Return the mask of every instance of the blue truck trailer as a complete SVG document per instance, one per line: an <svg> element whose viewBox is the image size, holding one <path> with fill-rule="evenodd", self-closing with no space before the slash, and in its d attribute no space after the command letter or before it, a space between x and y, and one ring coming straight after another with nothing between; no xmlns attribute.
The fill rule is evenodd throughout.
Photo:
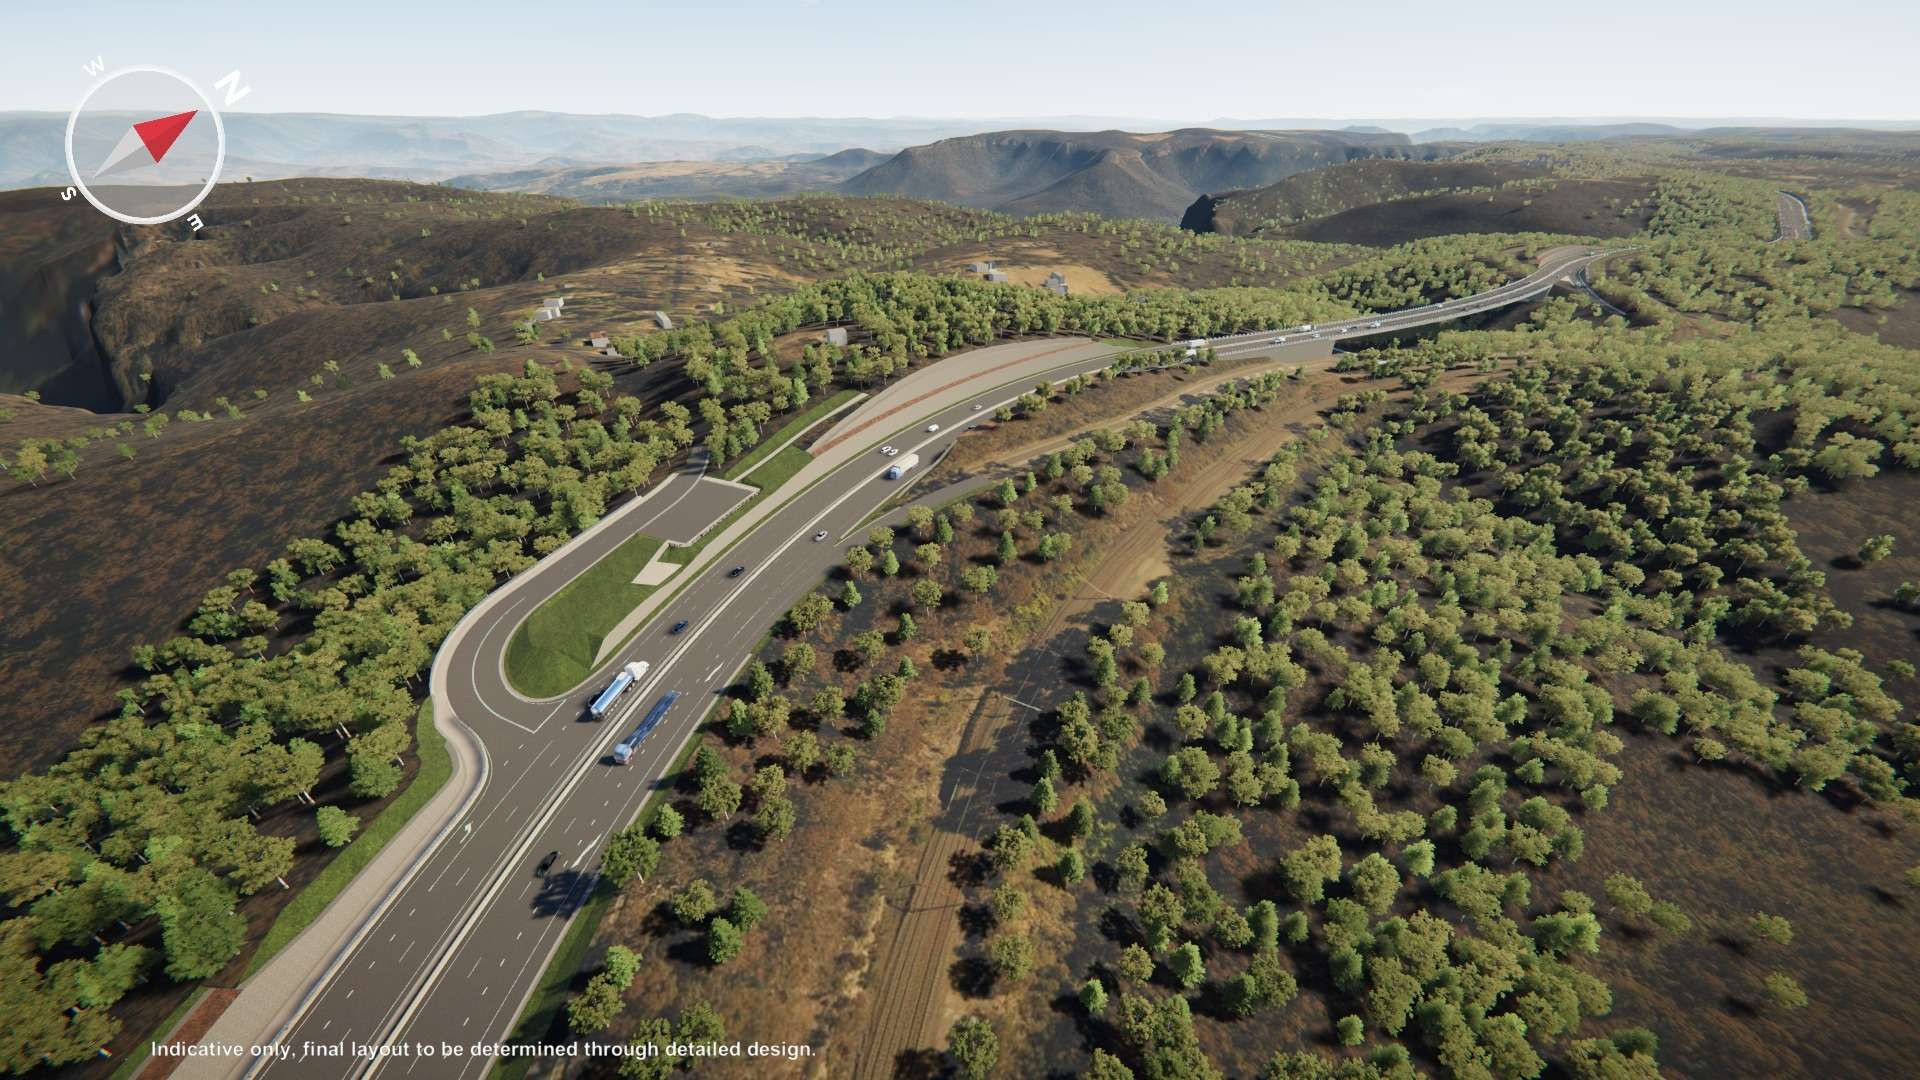
<svg viewBox="0 0 1920 1080"><path fill-rule="evenodd" d="M669 691L653 705L636 729L615 746L613 753L614 764L623 766L629 764L640 745L658 724L681 695L676 691Z"/></svg>

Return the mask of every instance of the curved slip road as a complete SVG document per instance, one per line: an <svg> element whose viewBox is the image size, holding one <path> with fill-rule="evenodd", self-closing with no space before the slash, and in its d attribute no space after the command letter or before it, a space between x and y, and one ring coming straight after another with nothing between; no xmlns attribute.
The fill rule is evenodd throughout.
<svg viewBox="0 0 1920 1080"><path fill-rule="evenodd" d="M1118 351L1092 343L1052 339L981 349L928 366L866 402L814 446L815 460L783 488L724 531L662 589L652 616L591 680L557 699L533 702L512 691L501 672L506 643L527 613L635 533L699 532L733 506L733 486L705 478L700 458L637 503L627 505L489 597L452 633L436 660L434 694L482 746L485 763L465 817L441 831L325 969L305 981L284 1025L255 1037L283 1045L288 1056L260 1061L192 1058L176 1076L271 1075L276 1078L366 1076L474 1077L485 1073L492 1057L354 1056L354 1048L494 1044L511 1029L591 885L606 837L631 821L717 698L778 618L842 559L843 539L900 487L880 477L890 460L873 451L885 443L929 461L972 423L1027 392L1040 379L1056 382L1107 367ZM1219 354L1323 368L1340 340L1429 325L1535 297L1606 253L1589 247L1548 251L1536 273L1476 297L1322 327L1320 338L1272 330L1211 339ZM652 669L603 722L585 720L585 705L619 664L647 659ZM612 747L668 689L682 695L626 767L610 764ZM557 853L551 872L538 877L535 867L547 852ZM676 636L666 628L684 618L690 625Z"/></svg>

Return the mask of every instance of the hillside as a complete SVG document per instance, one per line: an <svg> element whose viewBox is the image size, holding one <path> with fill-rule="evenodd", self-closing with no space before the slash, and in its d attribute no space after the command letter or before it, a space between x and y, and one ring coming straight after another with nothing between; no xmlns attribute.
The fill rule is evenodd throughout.
<svg viewBox="0 0 1920 1080"><path fill-rule="evenodd" d="M1228 131L1185 129L1164 133L1008 131L954 138L908 149L846 182L841 189L854 194L901 194L1027 215L1076 209L1114 217L1139 217L1174 221L1201 192L1264 186L1303 171L1362 158L1389 157L1427 159L1445 155L1446 149L1417 149L1403 135L1320 131Z"/></svg>
<svg viewBox="0 0 1920 1080"><path fill-rule="evenodd" d="M11 704L3 762L15 768L49 759L108 708L133 646L166 639L228 569L269 560L290 537L322 532L382 471L402 439L433 431L460 415L478 374L519 370L528 360L588 362L596 355L580 341L590 328L622 336L653 334L656 309L685 326L816 280L901 265L943 274L990 255L1025 283L1062 271L1085 296L1156 286L1274 285L1339 261L1340 250L1286 241L1197 236L1164 226L1072 216L1035 222L972 209L885 198L808 198L769 202L588 207L548 196L485 194L397 182L309 180L222 185L203 207L205 230L116 228L41 189L0 195L0 463L13 460L25 440L62 440L74 448L71 475L57 463L34 485L0 474L0 548L17 554L0 567L0 642L0 691ZM672 363L620 374L619 391L649 398L692 392ZM518 344L514 324L549 295L567 297L566 317L540 326L535 345Z"/></svg>
<svg viewBox="0 0 1920 1080"><path fill-rule="evenodd" d="M622 202L654 198L772 197L810 191L826 191L886 160L888 155L855 147L822 157L804 155L799 158L743 161L659 161L630 164L539 168L459 175L446 181L451 186L483 191L514 191L562 196L586 202Z"/></svg>
<svg viewBox="0 0 1920 1080"><path fill-rule="evenodd" d="M1644 226L1650 216L1651 178L1590 179L1559 176L1542 159L1432 162L1364 160L1300 174L1262 188L1202 196L1187 208L1181 225L1191 230L1237 236L1268 236L1323 242L1388 246L1426 237L1462 233L1548 232L1577 235L1626 236Z"/></svg>

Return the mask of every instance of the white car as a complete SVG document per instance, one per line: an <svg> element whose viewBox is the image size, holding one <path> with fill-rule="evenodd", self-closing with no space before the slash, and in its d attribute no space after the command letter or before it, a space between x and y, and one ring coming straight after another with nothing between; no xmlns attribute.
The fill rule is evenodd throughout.
<svg viewBox="0 0 1920 1080"><path fill-rule="evenodd" d="M1318 339L1323 335L1319 332L1314 332L1311 336L1315 339Z"/></svg>
<svg viewBox="0 0 1920 1080"><path fill-rule="evenodd" d="M878 449L883 456L891 456L897 452L895 448L891 446L884 445Z"/></svg>
<svg viewBox="0 0 1920 1080"><path fill-rule="evenodd" d="M900 452L898 448L890 446L884 448L884 452L886 456L897 456Z"/></svg>
<svg viewBox="0 0 1920 1080"><path fill-rule="evenodd" d="M1376 320L1369 323L1369 328L1373 328L1376 329L1382 327L1382 321Z"/></svg>
<svg viewBox="0 0 1920 1080"><path fill-rule="evenodd" d="M928 425L926 430L930 433L937 432L941 429L939 423L933 423Z"/></svg>
<svg viewBox="0 0 1920 1080"><path fill-rule="evenodd" d="M977 403L971 406L971 411L975 412L979 412L983 409L983 405Z"/></svg>
<svg viewBox="0 0 1920 1080"><path fill-rule="evenodd" d="M829 533L825 530L820 530L815 533L812 538L814 542L819 542L824 541L827 537Z"/></svg>
<svg viewBox="0 0 1920 1080"><path fill-rule="evenodd" d="M1277 345L1286 343L1287 339L1284 335L1270 339L1270 344L1274 344Z"/></svg>

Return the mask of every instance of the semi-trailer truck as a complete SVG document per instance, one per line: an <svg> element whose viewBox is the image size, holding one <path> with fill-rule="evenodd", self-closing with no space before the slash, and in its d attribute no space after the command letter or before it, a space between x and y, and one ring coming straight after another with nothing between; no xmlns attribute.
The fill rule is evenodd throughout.
<svg viewBox="0 0 1920 1080"><path fill-rule="evenodd" d="M636 729L615 746L613 753L614 764L623 766L629 764L640 745L661 720L681 695L676 691L668 691L648 712Z"/></svg>
<svg viewBox="0 0 1920 1080"><path fill-rule="evenodd" d="M885 478L891 480L897 480L918 464L920 457L916 454L907 454L893 463L885 472Z"/></svg>
<svg viewBox="0 0 1920 1080"><path fill-rule="evenodd" d="M646 661L635 661L625 665L606 688L589 703L589 715L595 720L603 719L624 692L642 679L650 668Z"/></svg>

